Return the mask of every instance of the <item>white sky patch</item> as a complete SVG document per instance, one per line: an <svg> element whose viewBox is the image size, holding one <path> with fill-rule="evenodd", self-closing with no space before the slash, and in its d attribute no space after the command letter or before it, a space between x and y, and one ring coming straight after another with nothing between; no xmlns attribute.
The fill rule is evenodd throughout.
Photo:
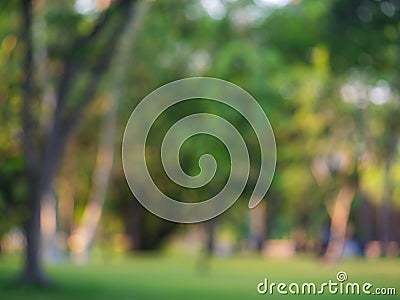
<svg viewBox="0 0 400 300"><path fill-rule="evenodd" d="M78 13L83 14L88 14L96 11L97 9L94 0L76 0L75 3L75 8Z"/></svg>
<svg viewBox="0 0 400 300"><path fill-rule="evenodd" d="M250 5L234 11L233 11L231 16L232 20L235 24L239 26L243 26L249 24L254 23L266 17L266 13L258 7L254 5Z"/></svg>
<svg viewBox="0 0 400 300"><path fill-rule="evenodd" d="M200 2L202 6L212 19L219 20L221 19L225 16L226 12L226 8L224 4L221 0L200 0Z"/></svg>
<svg viewBox="0 0 400 300"><path fill-rule="evenodd" d="M372 87L369 91L369 99L373 104L378 105L382 105L390 101L391 95L391 91L390 87L387 82L383 80L379 80L376 86Z"/></svg>
<svg viewBox="0 0 400 300"><path fill-rule="evenodd" d="M207 51L201 50L194 52L191 57L191 62L189 63L189 67L192 71L199 72L203 72L208 69L211 63L211 59L210 55Z"/></svg>
<svg viewBox="0 0 400 300"><path fill-rule="evenodd" d="M368 101L376 105L383 105L391 101L392 93L390 86L385 80L379 80L376 84L372 86L363 84L363 83L358 81L354 82L350 82L343 85L340 90L342 98L346 102L354 103L361 108L365 108L368 104Z"/></svg>
<svg viewBox="0 0 400 300"><path fill-rule="evenodd" d="M287 5L292 1L290 0L254 0L255 3L260 6L267 6L282 7Z"/></svg>
<svg viewBox="0 0 400 300"><path fill-rule="evenodd" d="M368 91L368 87L362 83L360 82L350 82L352 83L347 83L341 87L341 95L344 101L347 102L356 104L358 107L362 108L366 108L368 104L367 99Z"/></svg>

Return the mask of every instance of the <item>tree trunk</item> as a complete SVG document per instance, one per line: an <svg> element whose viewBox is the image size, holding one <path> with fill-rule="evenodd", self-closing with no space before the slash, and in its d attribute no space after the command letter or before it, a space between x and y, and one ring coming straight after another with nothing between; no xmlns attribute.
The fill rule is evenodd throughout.
<svg viewBox="0 0 400 300"><path fill-rule="evenodd" d="M48 139L48 141L42 167L38 165L36 169L29 173L29 209L29 218L26 224L26 236L27 240L26 259L26 264L25 273L23 277L24 281L31 283L45 284L49 282L44 275L41 262L42 258L41 251L41 206L44 196L51 193L51 188L52 182L56 169L61 157L67 137L60 131L60 127L57 122L55 122L52 133Z"/></svg>
<svg viewBox="0 0 400 300"><path fill-rule="evenodd" d="M144 209L139 203L136 199L129 199L129 202L125 211L125 233L129 236L130 240L130 245L129 250L133 252L141 250L145 247L143 242L144 238L144 232L143 228L144 220ZM130 189L129 192L130 194Z"/></svg>
<svg viewBox="0 0 400 300"><path fill-rule="evenodd" d="M346 233L348 221L350 213L351 203L355 192L354 187L349 184L345 184L340 190L336 199L334 206L333 212L331 217L330 236L329 242L327 248L325 255L325 259L329 262L335 262L340 258L345 240Z"/></svg>
<svg viewBox="0 0 400 300"><path fill-rule="evenodd" d="M85 263L88 258L88 252L94 239L97 227L101 217L103 207L107 194L108 186L113 164L114 157L117 115L118 101L120 100L113 97L109 101L110 106L107 110L104 127L101 132L100 142L97 156L93 182L88 203L84 211L81 225L76 229L72 236L73 246L71 247L73 261L80 263Z"/></svg>
<svg viewBox="0 0 400 300"><path fill-rule="evenodd" d="M30 283L42 283L46 281L44 275L42 268L40 250L40 197L39 193L37 189L37 177L30 174L29 179L29 186L28 188L30 196L29 201L29 217L26 223L25 229L27 242L25 270L24 269L23 281Z"/></svg>
<svg viewBox="0 0 400 300"><path fill-rule="evenodd" d="M249 229L249 248L258 252L262 251L264 241L266 236L267 222L267 205L266 201L262 201L255 207L249 210L249 216L250 220Z"/></svg>
<svg viewBox="0 0 400 300"><path fill-rule="evenodd" d="M382 255L387 255L388 246L391 238L391 197L393 188L391 183L390 172L390 160L389 156L386 160L384 171L383 195L381 205L380 203L379 211L380 215L379 216L380 239L381 243Z"/></svg>
<svg viewBox="0 0 400 300"><path fill-rule="evenodd" d="M32 33L33 39L32 43L35 74L35 82L37 87L40 92L40 111L38 114L39 128L44 132L49 132L51 124L51 114L55 107L56 102L54 88L48 70L49 63L47 45L47 25L46 14L47 0L33 1ZM45 261L53 261L59 257L58 248L56 243L57 233L57 202L55 194L51 188L41 201L41 221L42 253Z"/></svg>
<svg viewBox="0 0 400 300"><path fill-rule="evenodd" d="M205 227L206 234L205 249L206 256L210 257L211 256L212 256L215 251L216 246L215 244L216 240L215 239L216 221L214 219L210 219L212 220L209 220L204 223Z"/></svg>
<svg viewBox="0 0 400 300"><path fill-rule="evenodd" d="M37 161L37 154L34 150L32 108L33 96L33 62L32 29L32 0L21 0L22 19L23 23L21 37L24 43L25 49L24 68L25 74L23 82L23 97L24 101L22 113L23 135L23 147L27 165L28 191L29 196L28 201L29 216L25 224L25 230L27 242L26 253L26 258L25 268L22 280L31 283L44 283L46 280L42 268L40 252L40 204L41 194L39 184L39 167Z"/></svg>

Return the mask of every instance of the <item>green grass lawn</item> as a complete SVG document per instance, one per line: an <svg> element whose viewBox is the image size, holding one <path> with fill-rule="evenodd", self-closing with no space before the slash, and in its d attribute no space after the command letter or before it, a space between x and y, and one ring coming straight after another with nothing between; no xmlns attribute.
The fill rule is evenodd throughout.
<svg viewBox="0 0 400 300"><path fill-rule="evenodd" d="M30 287L22 287L15 284L14 280L17 276L20 265L16 259L0 258L0 299L38 299L42 300L83 299L88 300L95 299L120 300L139 299L188 299L192 300L201 299L284 299L289 297L296 299L377 299L400 299L400 259L394 259L366 260L362 259L345 261L333 266L327 266L312 258L299 258L288 260L276 260L252 257L240 258L212 259L207 262L201 262L193 257L161 256L137 256L127 259L105 259L92 263L88 266L76 266L64 263L57 266L48 266L48 271L55 283L53 287L47 289ZM267 277L270 281L290 283L295 282L300 283L309 282L322 283L330 279L336 281L336 275L338 271L345 271L348 276L347 282L355 282L359 283L370 282L376 287L395 287L398 295L392 296L364 296L334 295L328 294L307 296L270 294L260 295L256 291L257 284Z"/></svg>

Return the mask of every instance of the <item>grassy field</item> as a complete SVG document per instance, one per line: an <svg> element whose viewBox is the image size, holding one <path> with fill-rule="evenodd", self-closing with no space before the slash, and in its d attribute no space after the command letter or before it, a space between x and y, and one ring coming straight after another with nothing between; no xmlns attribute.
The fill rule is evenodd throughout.
<svg viewBox="0 0 400 300"><path fill-rule="evenodd" d="M298 299L400 299L400 259L384 260L355 260L345 261L333 266L327 266L312 258L298 258L290 260L274 260L256 257L216 259L201 261L193 257L177 257L161 256L138 256L122 259L105 259L92 263L88 266L76 266L66 263L53 266L47 268L55 283L53 287L47 289L30 287L21 287L15 284L14 280L17 276L20 265L16 259L0 258L0 299L27 299L54 300L71 299L78 300L105 299L110 300L161 299L165 300L188 299L192 300L203 299L283 299L288 297ZM296 283L313 282L317 284L331 280L336 281L336 273L344 270L348 276L347 282L355 282L359 283L370 282L374 287L395 287L397 291L396 296L334 295L329 294L308 296L300 295L280 295L276 293L261 295L257 293L257 286L265 277L274 282Z"/></svg>

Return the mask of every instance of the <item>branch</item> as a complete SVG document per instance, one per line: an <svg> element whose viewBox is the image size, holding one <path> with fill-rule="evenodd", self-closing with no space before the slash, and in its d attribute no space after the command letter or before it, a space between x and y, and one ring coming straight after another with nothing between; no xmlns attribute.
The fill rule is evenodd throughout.
<svg viewBox="0 0 400 300"><path fill-rule="evenodd" d="M114 27L107 44L102 50L94 64L90 69L90 78L82 97L81 101L64 116L65 131L68 132L75 126L85 108L93 99L100 83L101 83L101 79L108 70L115 53L121 37L131 18L134 18L134 12L131 7L135 1L122 1L125 3L125 7L121 11L117 23Z"/></svg>
<svg viewBox="0 0 400 300"><path fill-rule="evenodd" d="M65 58L64 72L60 82L58 88L56 96L57 100L57 106L56 115L59 115L64 105L67 92L71 86L73 79L78 72L82 70L82 65L77 62L73 54L75 52L81 52L99 35L104 31L107 26L111 21L114 15L120 11L124 14L128 14L131 6L134 1L128 0L119 0L118 2L104 12L104 16L100 17L98 23L94 27L92 31L86 36L77 38L77 39L72 45L67 54Z"/></svg>
<svg viewBox="0 0 400 300"><path fill-rule="evenodd" d="M109 43L103 49L92 69L97 74L91 78L89 83L84 91L82 92L83 96L81 100L77 105L66 111L63 102L66 98L65 94L60 94L61 98L57 98L57 105L54 114L52 128L48 135L44 155L44 163L41 167L43 175L41 179L40 190L43 191L47 188L56 169L57 165L63 154L64 149L70 134L80 118L86 105L92 100L100 82L100 77L107 71L116 46L120 37L130 18L133 1L123 0L118 3L124 3L124 5L119 7L120 13L115 16L116 25L114 26L114 30L110 33L111 37ZM74 76L78 71L84 71L84 67L80 70L74 65L78 63L72 59L68 64L74 68L68 67L69 72L64 73L62 81L64 85L59 87L58 94L63 89L67 92L71 86ZM97 30L96 36L99 32ZM76 49L73 51L80 51Z"/></svg>

